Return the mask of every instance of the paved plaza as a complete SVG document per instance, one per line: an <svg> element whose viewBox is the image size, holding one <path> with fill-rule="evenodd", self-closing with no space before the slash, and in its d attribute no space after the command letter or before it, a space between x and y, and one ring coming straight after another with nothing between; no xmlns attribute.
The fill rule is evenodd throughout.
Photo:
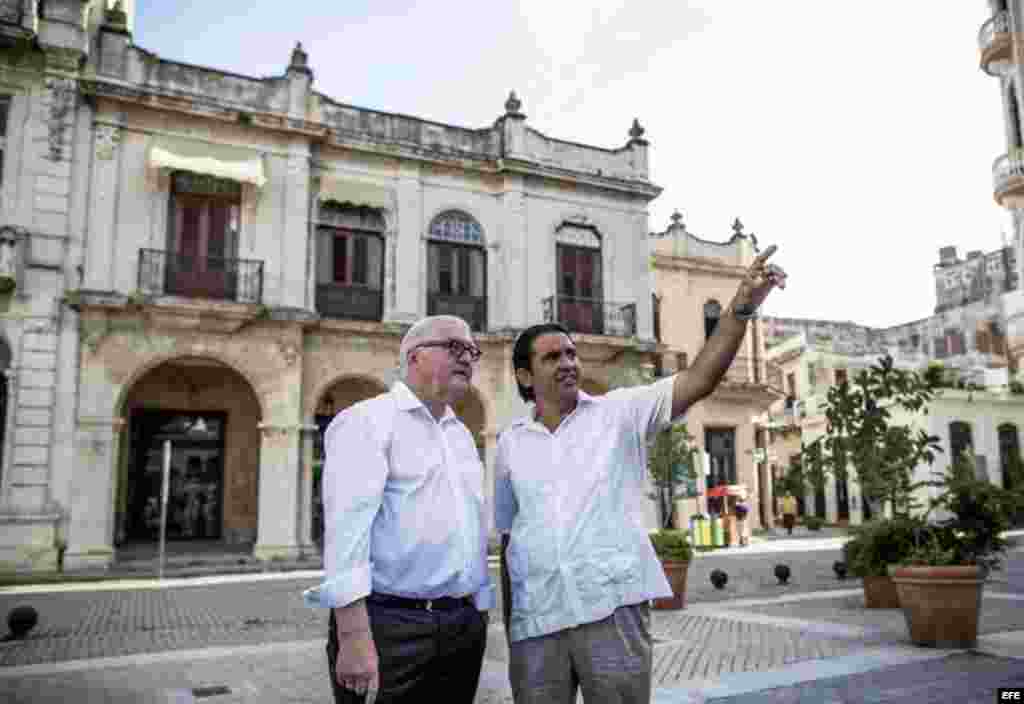
<svg viewBox="0 0 1024 704"><path fill-rule="evenodd" d="M838 580L830 568L839 555L836 546L820 540L815 548L778 551L771 547L700 556L691 566L686 610L653 612L655 702L769 702L994 701L984 694L998 686L1020 685L1024 654L1024 552L1011 553L1008 569L986 587L981 626L982 638L976 651L944 651L911 646L900 610L865 610L858 580ZM301 590L320 581L316 572L175 580L0 588L0 614L19 604L31 604L40 612L40 623L25 640L0 643L0 702L165 702L225 704L232 702L331 702L325 671L325 613L302 605ZM510 702L502 624L492 623L478 702ZM706 576L716 567L731 575L725 591L714 590ZM789 585L778 585L770 570L783 561L794 571Z"/></svg>

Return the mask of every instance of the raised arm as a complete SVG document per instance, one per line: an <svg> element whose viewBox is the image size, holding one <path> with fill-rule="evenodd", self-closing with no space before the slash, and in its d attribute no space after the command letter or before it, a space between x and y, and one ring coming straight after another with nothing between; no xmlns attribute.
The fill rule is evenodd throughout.
<svg viewBox="0 0 1024 704"><path fill-rule="evenodd" d="M745 275L732 301L722 315L712 335L707 341L690 368L677 374L673 390L672 417L677 418L687 411L691 406L712 393L732 363L745 335L748 321L756 317L757 310L774 287L785 288L786 274L780 267L766 262L778 247L773 245L757 256Z"/></svg>

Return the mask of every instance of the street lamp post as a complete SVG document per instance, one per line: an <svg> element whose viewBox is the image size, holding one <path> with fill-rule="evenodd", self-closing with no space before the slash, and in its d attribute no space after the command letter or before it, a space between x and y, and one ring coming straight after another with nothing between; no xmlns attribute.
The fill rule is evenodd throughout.
<svg viewBox="0 0 1024 704"><path fill-rule="evenodd" d="M167 511L171 457L171 440L165 439L163 449L163 463L162 476L161 499L160 536L158 574L159 580L163 579L164 573L166 542L166 533Z"/></svg>

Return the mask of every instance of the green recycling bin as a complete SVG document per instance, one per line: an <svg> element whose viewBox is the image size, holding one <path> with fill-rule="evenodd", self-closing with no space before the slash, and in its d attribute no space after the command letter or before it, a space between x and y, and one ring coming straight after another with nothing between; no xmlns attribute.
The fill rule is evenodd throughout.
<svg viewBox="0 0 1024 704"><path fill-rule="evenodd" d="M711 524L712 544L716 547L723 547L725 543L724 527L722 519L718 515L711 518Z"/></svg>

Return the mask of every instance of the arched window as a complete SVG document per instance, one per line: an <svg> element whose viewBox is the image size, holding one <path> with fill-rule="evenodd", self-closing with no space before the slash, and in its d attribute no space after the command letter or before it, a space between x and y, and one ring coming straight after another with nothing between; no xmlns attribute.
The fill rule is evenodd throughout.
<svg viewBox="0 0 1024 704"><path fill-rule="evenodd" d="M963 453L973 446L971 428L968 423L961 421L954 421L949 424L950 446L950 451L949 460L951 464L956 458L960 458Z"/></svg>
<svg viewBox="0 0 1024 704"><path fill-rule="evenodd" d="M1004 488L1009 489L1015 488L1018 482L1024 479L1020 474L1022 470L1020 452L1018 429L1016 425L1011 423L1003 423L998 428L998 434L1002 479Z"/></svg>
<svg viewBox="0 0 1024 704"><path fill-rule="evenodd" d="M719 302L713 299L706 302L703 307L704 321L704 326L706 339L711 337L716 327L721 316L721 306Z"/></svg>
<svg viewBox="0 0 1024 704"><path fill-rule="evenodd" d="M318 312L325 317L380 321L383 313L384 239L385 222L379 211L371 208L345 206L329 200L319 205L317 231L317 271L316 304Z"/></svg>
<svg viewBox="0 0 1024 704"><path fill-rule="evenodd" d="M429 225L427 236L428 282L427 305L428 315L449 314L459 316L468 322L474 331L487 330L487 307L486 256L482 226L467 213L451 209L436 216Z"/></svg>

